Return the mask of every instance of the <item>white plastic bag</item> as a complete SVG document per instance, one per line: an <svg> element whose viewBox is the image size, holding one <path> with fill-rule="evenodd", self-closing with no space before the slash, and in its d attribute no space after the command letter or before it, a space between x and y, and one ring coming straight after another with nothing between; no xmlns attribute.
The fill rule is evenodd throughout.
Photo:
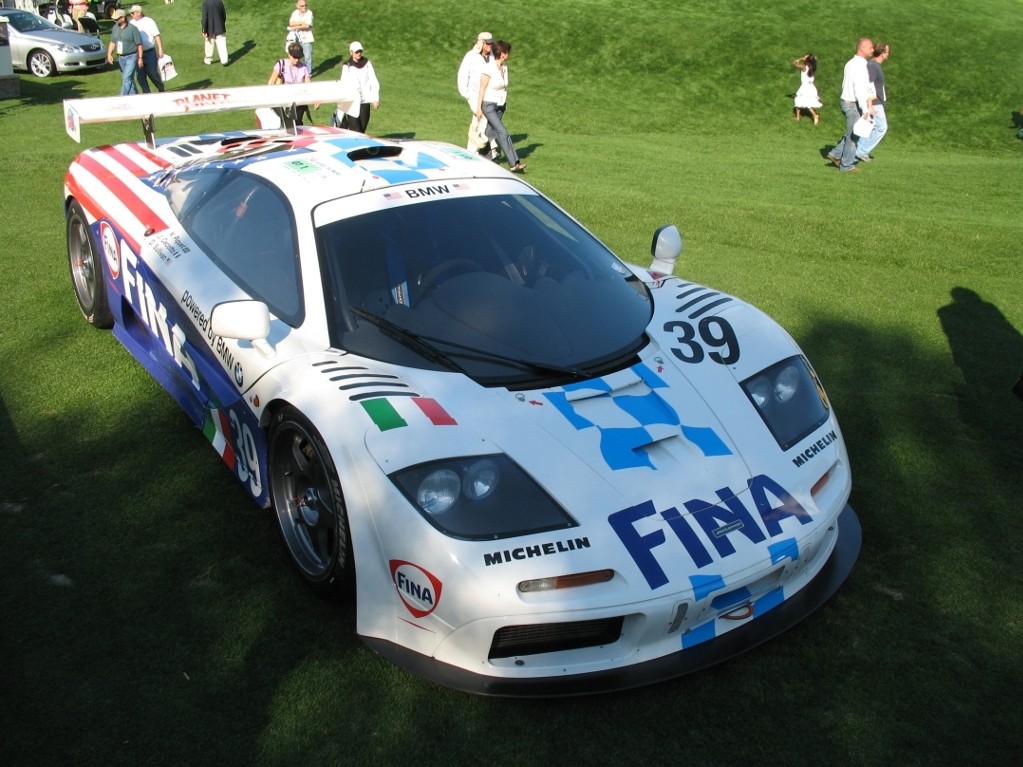
<svg viewBox="0 0 1023 767"><path fill-rule="evenodd" d="M479 119L474 115L470 124L468 133L469 139L479 150L488 145L489 139L485 133L488 123L486 119Z"/></svg>
<svg viewBox="0 0 1023 767"><path fill-rule="evenodd" d="M165 54L159 58L157 63L160 74L163 81L165 83L177 76L176 68L170 56Z"/></svg>
<svg viewBox="0 0 1023 767"><path fill-rule="evenodd" d="M864 138L870 135L873 129L874 125L873 119L866 115L862 115L856 122L853 127L853 132L857 137Z"/></svg>
<svg viewBox="0 0 1023 767"><path fill-rule="evenodd" d="M255 110L258 128L264 130L279 130L284 126L278 113L272 108L263 107Z"/></svg>

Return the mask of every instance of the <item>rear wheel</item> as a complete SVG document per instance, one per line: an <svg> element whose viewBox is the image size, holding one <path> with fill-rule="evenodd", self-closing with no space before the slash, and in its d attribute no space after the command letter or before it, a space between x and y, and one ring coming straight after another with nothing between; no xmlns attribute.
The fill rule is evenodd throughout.
<svg viewBox="0 0 1023 767"><path fill-rule="evenodd" d="M27 68L36 76L42 78L48 77L56 72L56 65L54 60L45 50L35 50L30 53L27 59Z"/></svg>
<svg viewBox="0 0 1023 767"><path fill-rule="evenodd" d="M78 303L84 317L92 325L98 328L110 328L113 324L113 318L107 300L103 270L84 210L77 201L73 201L67 211L67 251L71 278Z"/></svg>
<svg viewBox="0 0 1023 767"><path fill-rule="evenodd" d="M354 567L348 520L337 472L325 443L307 418L294 408L288 407L275 414L270 434L268 458L271 497L280 533L289 557L301 575L316 591L329 596L341 596L352 582Z"/></svg>

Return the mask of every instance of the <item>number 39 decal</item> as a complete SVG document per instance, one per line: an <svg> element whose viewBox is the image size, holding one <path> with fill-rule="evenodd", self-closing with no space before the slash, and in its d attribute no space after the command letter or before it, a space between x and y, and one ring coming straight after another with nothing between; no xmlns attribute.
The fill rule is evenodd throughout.
<svg viewBox="0 0 1023 767"><path fill-rule="evenodd" d="M715 363L726 365L735 364L741 358L738 340L733 329L727 321L719 317L712 316L701 319L696 326L689 322L678 320L667 322L664 326L665 332L674 333L679 346L671 348L672 353L681 361L687 363L701 363L706 355Z"/></svg>

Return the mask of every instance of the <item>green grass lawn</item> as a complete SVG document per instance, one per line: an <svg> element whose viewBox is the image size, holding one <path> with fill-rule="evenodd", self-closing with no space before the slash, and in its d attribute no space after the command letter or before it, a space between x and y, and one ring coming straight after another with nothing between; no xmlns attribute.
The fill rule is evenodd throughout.
<svg viewBox="0 0 1023 767"><path fill-rule="evenodd" d="M21 98L0 102L0 233L0 579L0 763L7 765L419 764L1008 765L1023 751L1019 691L1023 683L1023 405L1009 390L1023 370L1022 192L1023 6L1018 0L882 0L862 7L810 1L520 0L474 8L448 0L362 3L310 0L317 31L315 79L335 77L349 40L360 39L382 82L382 102L369 127L377 135L441 139L464 145L468 113L453 84L458 62L481 28L513 41L508 124L534 184L559 202L628 260L647 264L652 231L662 223L677 223L687 244L677 273L748 299L782 322L813 359L838 413L853 462L853 503L864 527L863 552L851 578L832 602L785 636L709 671L648 688L600 697L537 702L477 698L435 687L387 664L354 637L354 611L316 599L289 570L268 513L255 509L199 432L109 334L94 332L80 318L68 277L61 195L64 172L79 148L63 131L61 100L118 93L116 70L38 80L21 75ZM281 52L291 1L227 0L230 66L203 66L198 0L142 4L157 21L179 72L172 89L264 83ZM888 41L889 133L861 174L842 176L822 158L844 128L837 104L843 66L861 34ZM800 80L789 62L810 49L820 58L821 126L791 120L791 96ZM252 126L252 116L238 113L159 121L159 135ZM84 145L140 139L138 124L85 125Z"/></svg>

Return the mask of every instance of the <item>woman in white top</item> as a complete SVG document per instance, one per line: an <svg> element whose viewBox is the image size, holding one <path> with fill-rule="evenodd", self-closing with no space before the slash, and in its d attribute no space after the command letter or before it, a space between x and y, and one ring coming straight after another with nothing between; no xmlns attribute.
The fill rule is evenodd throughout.
<svg viewBox="0 0 1023 767"><path fill-rule="evenodd" d="M486 133L489 138L496 139L506 157L512 172L520 173L526 168L525 164L520 162L510 136L502 121L507 101L508 72L506 63L511 51L511 43L498 39L492 46L491 59L484 68L480 77L480 84L476 114L478 118L486 118L488 125Z"/></svg>
<svg viewBox="0 0 1023 767"><path fill-rule="evenodd" d="M351 100L341 120L341 127L365 133L370 119L370 105L374 109L379 108L380 88L373 66L369 60L364 57L362 44L354 40L350 45L350 58L342 65L340 78L342 89L351 94ZM343 111L339 106L339 113Z"/></svg>

